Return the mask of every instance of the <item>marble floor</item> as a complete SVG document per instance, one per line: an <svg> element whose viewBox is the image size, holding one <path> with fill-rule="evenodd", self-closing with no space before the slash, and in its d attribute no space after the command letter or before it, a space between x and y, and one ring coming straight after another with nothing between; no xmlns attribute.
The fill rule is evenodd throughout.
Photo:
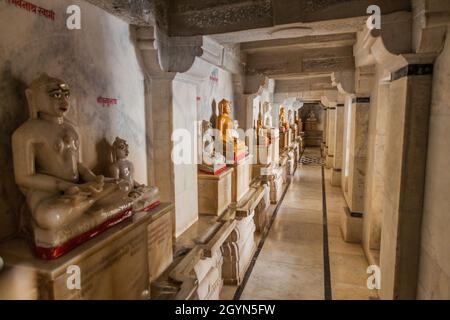
<svg viewBox="0 0 450 320"><path fill-rule="evenodd" d="M325 184L327 208L328 236L330 281L325 281L324 248L323 200L322 183L322 166L313 163L308 165L299 164L298 169L292 179L276 218L243 291L240 300L247 300L259 299L264 300L276 299L299 300L321 300L326 298L325 291L326 283L328 283L328 294L333 300L352 299L367 299L376 298L376 292L366 288L367 276L366 271L368 264L360 244L349 244L344 242L341 235L339 225L339 218L344 212L345 201L339 188L330 186L328 171L325 169ZM315 159L320 157L320 149L307 149L304 154Z"/></svg>

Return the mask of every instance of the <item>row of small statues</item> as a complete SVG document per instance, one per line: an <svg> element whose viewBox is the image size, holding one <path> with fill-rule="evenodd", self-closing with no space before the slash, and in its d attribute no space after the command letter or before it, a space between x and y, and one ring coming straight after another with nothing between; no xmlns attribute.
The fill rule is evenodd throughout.
<svg viewBox="0 0 450 320"><path fill-rule="evenodd" d="M211 123L205 120L202 124L202 136L203 140L202 161L200 168L204 171L211 173L217 172L225 167L226 159L226 147L233 151L233 155L238 158L245 153L246 149L245 142L239 138L237 131L238 127L237 121L231 119L231 102L223 98L219 103L219 114L216 124L224 150L219 150L219 153L215 148L216 144L213 136ZM256 135L258 139L258 145L264 145L270 143L270 136L269 131L274 129L273 127L270 104L266 102L260 108L255 126ZM301 126L302 122L297 111L293 112L292 110L288 110L288 122L285 117L285 109L282 105L279 112L280 130L284 132L288 131L291 125L296 127ZM306 121L309 122L317 121L314 112L311 110ZM297 129L302 132L302 127Z"/></svg>

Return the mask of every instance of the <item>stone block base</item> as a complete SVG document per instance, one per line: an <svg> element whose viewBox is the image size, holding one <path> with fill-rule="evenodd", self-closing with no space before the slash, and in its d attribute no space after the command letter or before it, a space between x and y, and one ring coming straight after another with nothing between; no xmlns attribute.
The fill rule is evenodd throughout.
<svg viewBox="0 0 450 320"><path fill-rule="evenodd" d="M336 169L332 168L331 171L331 185L337 187L341 186L341 178L342 170L340 169Z"/></svg>
<svg viewBox="0 0 450 320"><path fill-rule="evenodd" d="M210 225L207 229L203 230L201 235L195 239L195 244L180 255L176 260L157 281L152 284L152 299L177 300L218 300L223 286L222 268L223 262L222 247L225 241L234 229L236 225L236 221L219 221Z"/></svg>
<svg viewBox="0 0 450 320"><path fill-rule="evenodd" d="M75 299L90 300L113 300L146 299L150 297L150 285L172 262L173 257L172 246L172 227L173 205L164 203L149 212L138 212L131 218L108 230L94 238L86 242L62 257L53 261L44 261L35 257L25 241L21 239L15 239L4 242L0 247L0 253L11 270L24 268L31 271L37 275L34 290L38 299L45 300L71 300ZM74 273L68 273L69 267L74 265L79 266L81 274L81 290L72 290L67 287L68 278Z"/></svg>
<svg viewBox="0 0 450 320"><path fill-rule="evenodd" d="M228 285L239 285L242 281L256 249L256 246L254 238L254 233L256 228L254 222L254 211L252 214L242 219L238 220L235 228L227 241L224 243L223 248L224 261L222 270L223 274L224 283Z"/></svg>
<svg viewBox="0 0 450 320"><path fill-rule="evenodd" d="M249 155L243 160L236 164L229 166L234 169L232 173L232 202L239 202L249 189L250 181L251 183L252 168L251 161L253 157Z"/></svg>
<svg viewBox="0 0 450 320"><path fill-rule="evenodd" d="M255 209L254 222L256 227L256 231L262 233L266 228L269 222L270 217L269 216L269 212L268 208L269 208L271 202L270 199L270 189L269 185L265 184L266 185L263 185L264 190L264 194L262 199L256 207Z"/></svg>
<svg viewBox="0 0 450 320"><path fill-rule="evenodd" d="M198 172L198 206L199 214L212 215L219 216L227 209L232 199L232 176L233 168L228 168L218 175L206 174L202 172Z"/></svg>

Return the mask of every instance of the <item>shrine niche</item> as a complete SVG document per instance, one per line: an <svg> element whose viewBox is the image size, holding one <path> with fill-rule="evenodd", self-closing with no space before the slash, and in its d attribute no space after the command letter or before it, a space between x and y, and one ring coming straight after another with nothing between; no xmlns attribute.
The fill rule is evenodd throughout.
<svg viewBox="0 0 450 320"><path fill-rule="evenodd" d="M299 117L303 126L304 134L304 142L306 147L310 146L311 147L321 146L323 139L323 120L322 120L324 112L322 107L318 104L312 104L308 103L303 105L303 107L299 111Z"/></svg>
<svg viewBox="0 0 450 320"><path fill-rule="evenodd" d="M14 169L17 184L25 195L31 216L24 217L33 236L37 254L46 259L53 259L57 258L88 239L132 216L136 210L144 210L154 207L159 203L157 189L137 185L133 178L134 171L132 163L126 160L128 149L124 140L116 140L114 149L115 161L112 165L115 177L109 178L95 174L80 161L80 140L77 128L64 117L70 108L70 88L64 81L44 74L32 82L26 91L29 108L30 119L15 131L12 138Z"/></svg>

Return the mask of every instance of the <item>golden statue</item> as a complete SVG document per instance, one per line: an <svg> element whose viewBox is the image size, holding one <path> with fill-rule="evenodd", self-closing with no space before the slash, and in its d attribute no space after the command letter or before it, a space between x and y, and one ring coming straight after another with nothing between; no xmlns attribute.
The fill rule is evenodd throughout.
<svg viewBox="0 0 450 320"><path fill-rule="evenodd" d="M281 106L279 112L279 116L280 130L284 131L288 131L290 127L289 122L286 120L285 115L285 110L284 106Z"/></svg>
<svg viewBox="0 0 450 320"><path fill-rule="evenodd" d="M230 118L231 110L231 105L230 101L224 99L219 102L219 115L216 123L216 127L219 131L221 140L224 144L225 151L227 145L232 144L235 157L240 157L243 152L245 156L245 142L239 139L236 129L234 121Z"/></svg>
<svg viewBox="0 0 450 320"><path fill-rule="evenodd" d="M260 109L258 114L258 118L255 132L258 139L258 144L262 145L266 145L269 144L269 138L267 137L266 128L264 127L262 110L260 104Z"/></svg>

